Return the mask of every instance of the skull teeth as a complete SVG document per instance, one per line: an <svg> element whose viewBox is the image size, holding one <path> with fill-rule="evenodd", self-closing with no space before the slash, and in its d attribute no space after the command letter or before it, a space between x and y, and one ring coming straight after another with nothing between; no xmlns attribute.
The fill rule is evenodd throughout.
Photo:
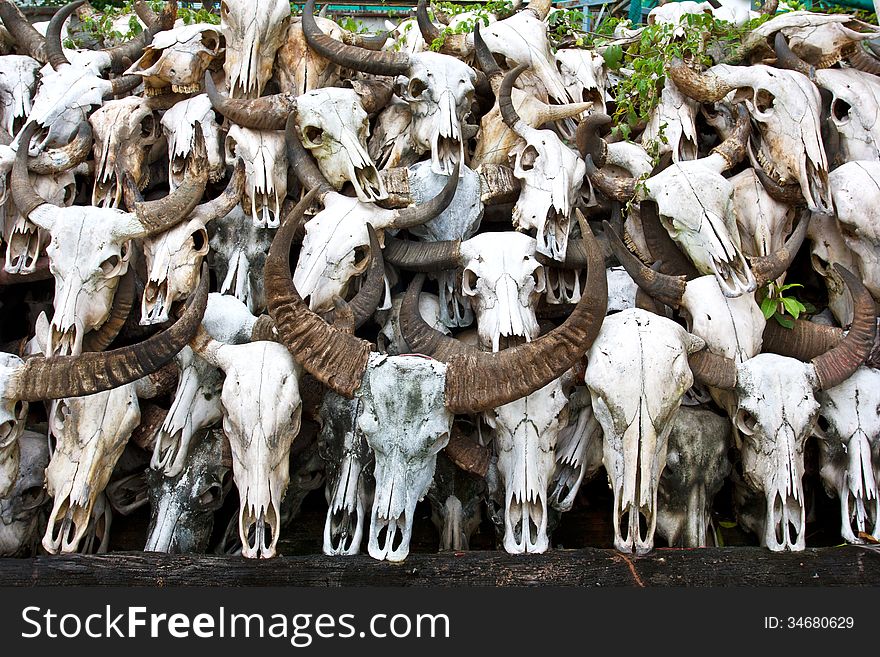
<svg viewBox="0 0 880 657"><path fill-rule="evenodd" d="M171 87L157 87L145 86L145 92L147 97L156 97L164 95L168 93L171 89Z"/></svg>
<svg viewBox="0 0 880 657"><path fill-rule="evenodd" d="M757 159L762 168L769 176L777 181L781 185L785 185L787 181L784 176L779 173L776 168L766 155L764 154L762 150L758 149L756 156Z"/></svg>
<svg viewBox="0 0 880 657"><path fill-rule="evenodd" d="M201 85L202 84L197 83L189 85L172 85L171 89L174 93L185 94L199 93L202 90Z"/></svg>

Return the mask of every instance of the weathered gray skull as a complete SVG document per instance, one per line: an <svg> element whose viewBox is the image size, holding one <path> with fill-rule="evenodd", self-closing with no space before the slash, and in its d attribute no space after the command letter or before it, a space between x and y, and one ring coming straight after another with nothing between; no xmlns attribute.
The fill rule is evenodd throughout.
<svg viewBox="0 0 880 657"><path fill-rule="evenodd" d="M28 431L24 431L19 439L21 453L20 460L16 459L16 466L8 492L0 496L0 556L15 557L30 556L35 553L40 541L41 527L45 521L46 513L45 504L48 498L45 488L45 472L49 461L47 436Z"/></svg>
<svg viewBox="0 0 880 657"><path fill-rule="evenodd" d="M286 154L284 133L280 131L259 131L232 125L227 136L225 145L227 164L234 165L238 159L244 160L246 173L246 189L242 199L242 206L250 217L255 227L264 228L277 228L281 219L281 206L287 194L287 183L288 163Z"/></svg>
<svg viewBox="0 0 880 657"><path fill-rule="evenodd" d="M392 561L403 561L408 554L416 504L427 492L434 474L437 454L448 442L453 416L444 404L446 365L430 359L370 355L370 365L365 374L359 394L364 403L357 422L375 456L374 472L376 489L371 515L368 544L368 552L373 558ZM399 385L402 379L420 383L403 387Z"/></svg>
<svg viewBox="0 0 880 657"><path fill-rule="evenodd" d="M157 34L150 45L146 47L143 56L125 73L139 75L144 78L145 96L150 97L171 93L190 94L201 92L204 73L213 62L222 52L220 31L214 25L197 23L178 27Z"/></svg>
<svg viewBox="0 0 880 657"><path fill-rule="evenodd" d="M366 510L372 503L375 484L372 475L373 457L364 435L356 425L362 402L358 399L349 400L330 391L325 396L320 410L321 430L319 437L319 450L326 467L325 495L329 506L324 527L323 550L326 555L350 555L359 553L364 531Z"/></svg>
<svg viewBox="0 0 880 657"><path fill-rule="evenodd" d="M240 207L236 207L226 217L214 221L210 243L213 260L212 265L220 282L219 293L231 295L243 302L253 314L262 312L266 304L263 283L262 270L274 233L272 229L255 227L250 219Z"/></svg>
<svg viewBox="0 0 880 657"><path fill-rule="evenodd" d="M224 67L231 98L256 98L260 96L271 75L275 56L286 33L291 14L289 3L283 0L257 0L250 2L239 0L222 0L221 5L221 21L220 30L225 38L226 56Z"/></svg>
<svg viewBox="0 0 880 657"><path fill-rule="evenodd" d="M880 478L880 371L862 366L842 384L819 394L820 407L818 425L821 469L820 473L826 492L833 497L838 497L841 509L841 536L849 543L862 543L865 539L859 534L868 534L880 540L880 494L877 489Z"/></svg>
<svg viewBox="0 0 880 657"><path fill-rule="evenodd" d="M470 549L470 539L478 529L482 518L482 505L487 491L484 479L461 469L441 451L438 455L433 482L427 493L432 509L431 519L440 534L439 551L461 551Z"/></svg>
<svg viewBox="0 0 880 657"><path fill-rule="evenodd" d="M657 533L665 539L670 547L702 547L715 545L711 513L714 498L732 467L726 455L731 443L730 437L731 427L729 420L710 411L692 408L682 408L673 421L669 439L665 465L658 489Z"/></svg>
<svg viewBox="0 0 880 657"><path fill-rule="evenodd" d="M182 472L174 477L167 477L160 471L151 469L147 471L151 511L150 524L144 550L150 552L177 553L202 553L206 551L213 526L214 514L221 506L232 485L231 462L227 447L224 455L225 436L220 431L209 431L203 439L198 441L191 453Z"/></svg>
<svg viewBox="0 0 880 657"><path fill-rule="evenodd" d="M642 554L652 550L657 519L658 484L666 461L669 433L685 392L691 387L693 380L687 356L705 347L703 340L687 332L676 323L639 309L623 311L607 318L589 354L585 380L591 394L593 411L604 432L603 460L614 495L614 545L619 551Z"/></svg>
<svg viewBox="0 0 880 657"><path fill-rule="evenodd" d="M149 157L151 149L163 138L158 116L143 98L134 96L108 102L92 114L89 119L95 135L94 149L96 162L95 181L92 194L92 204L99 207L121 208L123 196L123 179L127 173L140 191L149 184Z"/></svg>
<svg viewBox="0 0 880 657"><path fill-rule="evenodd" d="M19 471L19 440L24 430L29 406L27 402L14 399L0 398L0 498L6 497L14 485ZM13 354L0 353L0 384L5 391L7 384L2 379L7 378L13 369L22 364L22 360Z"/></svg>
<svg viewBox="0 0 880 657"><path fill-rule="evenodd" d="M351 183L359 199L364 202L372 202L388 198L384 183L367 151L367 138L369 134L369 126L367 114L361 104L359 95L354 90L328 87L311 91L297 97L296 124L303 144L313 155L326 179L338 190L347 182Z"/></svg>

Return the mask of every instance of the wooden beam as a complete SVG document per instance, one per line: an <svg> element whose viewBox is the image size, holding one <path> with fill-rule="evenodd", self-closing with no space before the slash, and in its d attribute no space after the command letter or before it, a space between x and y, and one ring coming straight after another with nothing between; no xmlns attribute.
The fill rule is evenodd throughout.
<svg viewBox="0 0 880 657"><path fill-rule="evenodd" d="M760 548L734 548L681 550L661 549L643 558L622 555L610 549L556 550L544 555L517 557L497 552L442 553L437 555L413 554L402 564L380 563L368 557L281 557L264 561L249 561L239 557L121 553L99 556L59 556L0 560L0 581L5 586L55 586L78 585L124 586L357 586L646 586L880 586L880 552L875 548L848 547L808 549L803 552L775 554Z"/></svg>

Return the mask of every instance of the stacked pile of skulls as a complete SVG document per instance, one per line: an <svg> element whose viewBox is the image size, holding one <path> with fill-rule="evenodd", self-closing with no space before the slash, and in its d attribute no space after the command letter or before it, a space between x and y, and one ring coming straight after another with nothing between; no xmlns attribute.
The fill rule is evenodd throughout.
<svg viewBox="0 0 880 657"><path fill-rule="evenodd" d="M880 236L873 208L857 199L880 187L879 64L862 44L879 32L846 16L791 12L766 22L745 40L741 65L719 64L705 71L674 61L653 119L633 141L607 141L609 83L600 52L552 46L548 31L549 0L535 0L468 33L443 36L421 0L412 28L365 37L316 14L313 0L296 17L282 0L223 0L219 25L178 22L176 1L157 14L141 1L133 3L144 32L106 51L63 48L68 23L89 8L80 0L59 10L41 35L9 0L0 0L0 97L3 270L0 274L0 554L106 552L113 518L150 508L144 550L163 552L235 551L249 558L273 557L283 532L293 533L306 494L323 486L327 503L323 552L399 561L408 555L419 501L428 498L443 549L465 549L484 517L495 523L499 546L511 553L544 553L561 515L583 501L583 486L604 467L613 496L613 544L621 552L648 553L657 533L671 546L713 544L713 499L728 481L739 522L770 550L805 548L805 443L817 436L820 481L840 501L842 537L853 543L880 537L880 377L875 339L880 282ZM827 288L826 322L798 320L790 330L764 319L755 292L783 280L799 254L806 254ZM654 162L643 145L665 129L668 155ZM213 527L220 510L238 505L228 528ZM650 20L679 20L661 7Z"/></svg>

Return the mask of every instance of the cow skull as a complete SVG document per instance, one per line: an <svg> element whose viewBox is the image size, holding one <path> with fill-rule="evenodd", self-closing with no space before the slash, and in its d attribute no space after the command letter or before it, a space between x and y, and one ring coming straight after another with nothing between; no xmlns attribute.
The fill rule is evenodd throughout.
<svg viewBox="0 0 880 657"><path fill-rule="evenodd" d="M40 528L45 519L45 504L48 498L45 488L45 473L49 458L47 436L26 431L19 437L20 451L20 460L16 459L15 466L7 492L0 496L0 556L15 557L31 556L39 544Z"/></svg>
<svg viewBox="0 0 880 657"><path fill-rule="evenodd" d="M558 49L555 55L556 67L561 75L562 81L570 97L578 101L593 102L593 112L605 112L605 97L606 75L604 58L595 51L580 49Z"/></svg>
<svg viewBox="0 0 880 657"><path fill-rule="evenodd" d="M28 56L16 55L7 55L0 58L0 125L10 135L16 134L32 111L32 102L37 83L37 75L41 67L37 61Z"/></svg>
<svg viewBox="0 0 880 657"><path fill-rule="evenodd" d="M841 535L848 543L861 543L865 541L859 534L868 534L880 540L880 495L877 490L880 479L880 371L862 366L842 384L819 394L820 407L817 431L819 436L820 458L820 475L828 496L839 497L841 510Z"/></svg>
<svg viewBox="0 0 880 657"><path fill-rule="evenodd" d="M236 125L232 125L226 139L227 164L232 165L239 159L244 160L246 173L246 189L242 199L242 206L252 219L254 227L265 228L277 228L281 218L281 206L287 194L287 177L288 163L285 148L285 137L283 132L254 130Z"/></svg>
<svg viewBox="0 0 880 657"><path fill-rule="evenodd" d="M205 72L222 53L220 31L212 25L198 23L190 25L185 25L157 34L150 45L146 47L143 56L125 73L139 75L144 79L145 96L149 98L169 93L182 94L192 94L202 92L202 81Z"/></svg>
<svg viewBox="0 0 880 657"><path fill-rule="evenodd" d="M24 401L2 397L0 401L0 498L5 498L15 484L19 469L19 439L24 431L29 405ZM22 363L21 359L11 354L0 353L0 385L5 391L7 382L2 380L8 378L11 371Z"/></svg>
<svg viewBox="0 0 880 657"><path fill-rule="evenodd" d="M822 88L831 92L830 114L826 120L830 121L836 130L839 140L839 149L838 158L842 163L859 160L880 161L880 88L880 81L873 75L849 68L845 69L820 69L816 71L816 82Z"/></svg>
<svg viewBox="0 0 880 657"><path fill-rule="evenodd" d="M226 173L226 164L219 124L207 95L201 94L177 103L162 116L161 125L168 144L169 160L169 185L172 191L178 188L183 180L188 160L195 144L195 126L199 124L206 146L209 169L209 181L218 182Z"/></svg>
<svg viewBox="0 0 880 657"><path fill-rule="evenodd" d="M226 57L224 69L231 96L235 98L256 98L260 96L271 75L275 56L286 33L291 14L289 3L282 0L257 0L253 2L238 0L223 0L220 13L221 21L220 30L225 39L226 47Z"/></svg>
<svg viewBox="0 0 880 657"><path fill-rule="evenodd" d="M256 227L241 207L236 207L225 217L212 221L212 232L210 244L213 261L212 265L220 282L219 293L231 295L246 304L251 313L260 313L265 307L265 294L261 272L274 233L271 229Z"/></svg>

